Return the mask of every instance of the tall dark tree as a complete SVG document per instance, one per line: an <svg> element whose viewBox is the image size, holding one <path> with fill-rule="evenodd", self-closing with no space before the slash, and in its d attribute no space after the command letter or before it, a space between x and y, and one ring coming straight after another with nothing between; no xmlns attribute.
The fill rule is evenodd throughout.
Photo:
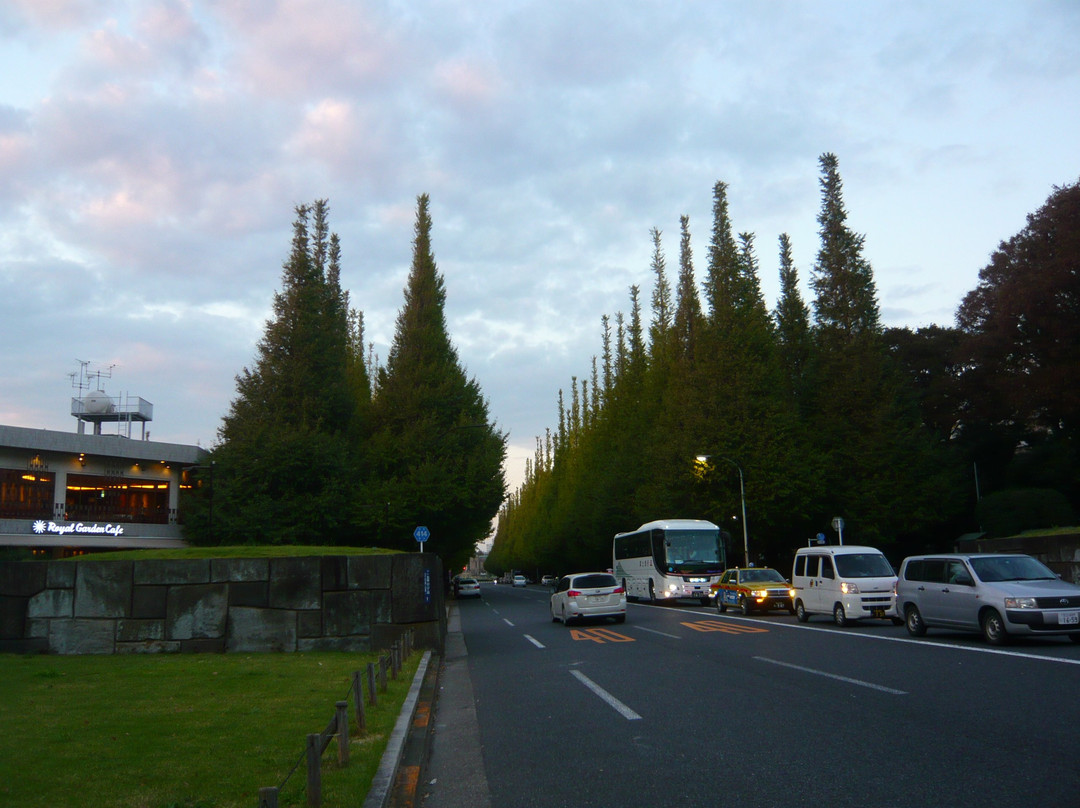
<svg viewBox="0 0 1080 808"><path fill-rule="evenodd" d="M1056 487L1080 509L1080 324L1080 181L1054 189L1045 203L1027 218L1027 225L1011 239L1002 242L980 274L978 286L966 295L957 312L960 342L962 409L960 416L962 441L983 446L978 457L985 481L1002 486Z"/></svg>
<svg viewBox="0 0 1080 808"><path fill-rule="evenodd" d="M449 337L445 315L445 285L435 261L431 243L432 224L427 194L418 198L412 264L387 363L381 368L372 408L373 431L372 442L376 481L370 500L375 510L368 516L382 525L382 545L414 550L413 528L424 524L432 533L426 549L441 554L448 569L472 556L475 544L486 536L504 495L503 463L506 437L490 421L487 403L476 380L467 376Z"/></svg>
<svg viewBox="0 0 1080 808"><path fill-rule="evenodd" d="M801 405L805 405L805 376L810 355L812 341L809 309L802 297L798 284L798 273L793 261L790 238L785 232L779 237L780 257L780 296L774 314L781 356L781 363L785 370L790 394Z"/></svg>
<svg viewBox="0 0 1080 808"><path fill-rule="evenodd" d="M281 290L274 295L273 314L258 345L255 365L237 376L237 393L219 431L219 444L214 451L214 524L196 530L193 540L211 543L344 543L354 538L347 521L348 453L344 436L349 429L356 391L349 378L348 298L340 288L340 250L337 237L329 233L327 203L321 199L312 206L297 206L290 256L284 265Z"/></svg>

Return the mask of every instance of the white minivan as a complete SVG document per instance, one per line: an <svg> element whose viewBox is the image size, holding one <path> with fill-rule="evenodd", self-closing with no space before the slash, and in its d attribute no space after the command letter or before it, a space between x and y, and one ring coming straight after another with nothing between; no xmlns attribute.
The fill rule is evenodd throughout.
<svg viewBox="0 0 1080 808"><path fill-rule="evenodd" d="M895 609L895 586L897 578L892 566L881 552L873 547L850 545L800 547L795 557L791 581L794 592L794 608L799 622L807 622L811 614L830 615L839 627L864 618L887 618L898 624L902 622Z"/></svg>

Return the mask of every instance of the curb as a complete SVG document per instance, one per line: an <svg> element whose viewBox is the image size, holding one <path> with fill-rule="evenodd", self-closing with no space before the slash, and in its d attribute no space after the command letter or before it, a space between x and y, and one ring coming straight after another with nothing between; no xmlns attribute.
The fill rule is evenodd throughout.
<svg viewBox="0 0 1080 808"><path fill-rule="evenodd" d="M385 808L396 780L405 749L407 739L417 711L422 686L430 665L432 650L427 650L424 654L419 664L409 691L388 742L377 771L374 776L371 787L363 803L363 808Z"/></svg>

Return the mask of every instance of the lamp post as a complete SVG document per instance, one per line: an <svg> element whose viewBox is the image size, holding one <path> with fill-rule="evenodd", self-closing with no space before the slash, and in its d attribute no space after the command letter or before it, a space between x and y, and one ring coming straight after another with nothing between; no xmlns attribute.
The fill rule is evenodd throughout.
<svg viewBox="0 0 1080 808"><path fill-rule="evenodd" d="M742 517L742 524L744 544L744 562L747 566L751 565L748 548L748 531L746 515L746 505L743 472L739 464L733 460L724 456L703 454L696 457L697 462L705 463L711 459L720 459L729 463L735 467L738 472L740 485L740 493Z"/></svg>

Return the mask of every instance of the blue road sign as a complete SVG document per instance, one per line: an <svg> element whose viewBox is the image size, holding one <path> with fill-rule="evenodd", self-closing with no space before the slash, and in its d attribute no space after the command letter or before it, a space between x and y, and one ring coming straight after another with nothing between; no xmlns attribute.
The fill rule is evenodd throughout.
<svg viewBox="0 0 1080 808"><path fill-rule="evenodd" d="M416 540L421 543L427 541L430 537L430 530L425 526L417 526L414 531L413 535Z"/></svg>

